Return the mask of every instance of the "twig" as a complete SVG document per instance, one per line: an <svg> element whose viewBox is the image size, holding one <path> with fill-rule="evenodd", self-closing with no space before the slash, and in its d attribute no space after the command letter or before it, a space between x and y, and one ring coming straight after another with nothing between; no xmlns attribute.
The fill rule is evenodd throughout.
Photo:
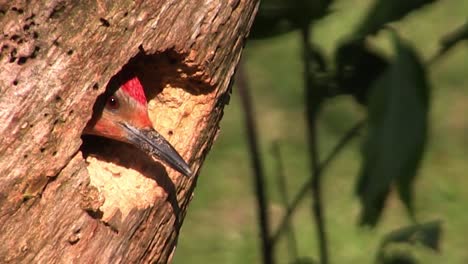
<svg viewBox="0 0 468 264"><path fill-rule="evenodd" d="M247 132L248 146L250 150L250 156L253 168L254 175L255 194L257 202L259 226L262 244L263 264L274 264L274 259L272 247L274 245L271 243L269 229L269 218L267 204L267 199L265 191L266 187L264 173L259 151L255 121L249 88L247 79L242 60L238 66L236 77L237 90L239 91L242 107L244 111L246 132Z"/></svg>
<svg viewBox="0 0 468 264"><path fill-rule="evenodd" d="M319 158L317 134L316 126L318 114L319 114L323 98L314 83L312 71L312 52L309 40L310 38L310 29L307 23L301 30L303 51L304 67L305 93L305 97L306 117L308 129L309 151L310 161L312 172L312 180L310 186L312 193L312 212L316 223L317 231L317 237L319 245L320 263L324 264L328 264L328 246L325 223L323 215L323 202L321 192L321 175L319 169Z"/></svg>
<svg viewBox="0 0 468 264"><path fill-rule="evenodd" d="M434 64L438 61L451 49L458 43L462 41L466 41L468 38L468 22L466 22L466 23L456 28L456 29L444 36L442 38L440 42L440 46L436 53L431 56L427 62L427 65L430 66Z"/></svg>
<svg viewBox="0 0 468 264"><path fill-rule="evenodd" d="M276 242L281 236L285 230L290 219L295 211L310 189L310 187L312 180L312 176L303 184L301 189L297 193L294 198L287 210L277 230L272 237L272 243L276 243ZM325 169L329 167L330 162L334 160L337 155L358 133L365 123L365 120L360 121L349 130L345 134L339 141L332 150L327 157L321 164L319 168L319 173L322 174L324 173Z"/></svg>
<svg viewBox="0 0 468 264"><path fill-rule="evenodd" d="M275 159L275 164L277 164L277 169L276 167L278 181L277 182L278 187L281 197L284 208L288 208L289 195L288 193L286 179L284 172L284 167L282 161L279 144L276 140L272 146L272 152ZM298 259L297 243L293 227L289 218L285 223L285 231L287 231L288 236L288 240L289 252L291 253L292 259L291 263ZM275 241L272 241L273 245L275 245Z"/></svg>

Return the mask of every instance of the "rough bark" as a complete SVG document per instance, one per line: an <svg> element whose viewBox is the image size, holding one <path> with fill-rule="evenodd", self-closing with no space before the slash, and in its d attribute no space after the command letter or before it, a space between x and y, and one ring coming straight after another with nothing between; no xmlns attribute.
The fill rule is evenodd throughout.
<svg viewBox="0 0 468 264"><path fill-rule="evenodd" d="M197 172L216 135L223 108L229 98L229 84L258 4L256 0L138 1L123 0L107 1L36 0L32 1L0 1L0 24L3 30L0 40L0 239L0 263L164 263L170 260L185 213L193 192L197 177L187 178L168 168L128 145L100 138L82 137L82 131L90 117L96 97L104 91L110 79L120 73L133 73L140 77L149 100L150 116L156 129L167 138Z"/></svg>

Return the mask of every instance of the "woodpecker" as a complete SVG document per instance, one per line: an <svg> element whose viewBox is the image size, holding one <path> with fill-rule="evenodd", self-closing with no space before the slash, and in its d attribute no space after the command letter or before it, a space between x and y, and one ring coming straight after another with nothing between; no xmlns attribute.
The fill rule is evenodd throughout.
<svg viewBox="0 0 468 264"><path fill-rule="evenodd" d="M143 88L137 76L121 81L112 81L105 93L98 97L97 101L94 107L93 116L85 128L84 133L104 137L131 144L149 155L162 161L171 167L184 175L189 176L193 174L189 166L171 144L159 133L154 129L148 115L147 103Z"/></svg>

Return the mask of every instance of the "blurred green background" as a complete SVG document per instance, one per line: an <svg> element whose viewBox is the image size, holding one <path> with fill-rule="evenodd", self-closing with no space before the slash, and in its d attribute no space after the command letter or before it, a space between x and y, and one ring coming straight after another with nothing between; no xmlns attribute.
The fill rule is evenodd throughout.
<svg viewBox="0 0 468 264"><path fill-rule="evenodd" d="M468 46L462 42L428 69L432 86L431 125L429 144L417 179L415 191L416 218L422 221L441 219L443 232L439 254L419 246L411 251L422 263L468 263L468 116ZM221 132L201 171L194 197L182 228L174 263L260 263L261 256L251 172L242 112L235 87L221 124ZM309 176L308 154L305 133L301 55L299 34L295 32L267 40L249 42L243 55L251 86L265 168L268 179L268 193L271 203L269 208L274 231L284 212L278 191L275 162L271 150L273 141L279 142L290 194L294 194ZM354 190L361 160L358 138L341 153L324 176L325 215L332 263L372 263L383 235L397 228L411 224L402 205L394 194L388 201L380 224L374 229L361 228L357 224L360 206ZM422 58L427 60L437 51L440 38L467 20L468 0L446 0L421 8L392 26L419 51ZM370 0L338 0L333 5L331 14L320 20L313 27L313 42L319 45L329 57L338 44L361 20L374 2ZM355 122L363 118L364 111L348 97L337 97L326 105L319 122L320 152L322 157ZM314 223L310 212L311 200L306 198L293 218L299 256L317 258L318 254ZM284 236L275 252L278 263L287 263L290 255ZM381 32L373 41L385 52L391 52L388 36Z"/></svg>

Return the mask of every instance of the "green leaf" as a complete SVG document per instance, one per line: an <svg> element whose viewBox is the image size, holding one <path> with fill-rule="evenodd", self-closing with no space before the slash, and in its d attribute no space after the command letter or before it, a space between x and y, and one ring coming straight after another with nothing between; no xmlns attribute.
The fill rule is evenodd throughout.
<svg viewBox="0 0 468 264"><path fill-rule="evenodd" d="M355 33L359 39L367 35L376 33L380 29L386 24L400 19L409 13L425 5L436 1L434 0L377 0L375 4L364 20L360 25Z"/></svg>
<svg viewBox="0 0 468 264"><path fill-rule="evenodd" d="M418 244L433 250L438 251L440 246L440 242L442 230L441 223L440 221L433 221L425 223L413 225L395 230L385 236L381 243L380 247L377 254L377 263L393 263L386 261L389 259L386 253L390 245L395 244L401 244L414 245Z"/></svg>
<svg viewBox="0 0 468 264"><path fill-rule="evenodd" d="M309 24L324 17L328 14L328 9L331 4L334 0L288 0L295 7L289 15L289 19L294 23L300 27L309 26Z"/></svg>
<svg viewBox="0 0 468 264"><path fill-rule="evenodd" d="M439 244L442 230L440 221L438 220L420 224L418 224L406 227L393 231L385 236L380 247L383 248L391 243L399 243L420 244L426 247L437 251L439 248Z"/></svg>
<svg viewBox="0 0 468 264"><path fill-rule="evenodd" d="M418 263L413 256L412 256L408 254L400 254L402 253L399 254L386 257L385 257L375 263L390 264L416 264Z"/></svg>
<svg viewBox="0 0 468 264"><path fill-rule="evenodd" d="M429 87L424 67L411 47L399 40L395 34L394 41L396 48L396 59L378 79L373 83L369 99L368 114L368 133L363 145L363 164L357 186L357 192L362 205L362 210L360 223L374 226L378 221L392 184L397 184L400 197L410 213L412 212L411 197L412 187L423 152L426 141L428 125L429 97Z"/></svg>
<svg viewBox="0 0 468 264"><path fill-rule="evenodd" d="M261 2L254 23L253 23L249 37L251 39L262 39L276 36L287 33L296 29L298 27L292 23L288 18L289 8L289 2L285 0L267 0Z"/></svg>
<svg viewBox="0 0 468 264"><path fill-rule="evenodd" d="M367 105L367 97L372 84L387 68L388 64L387 60L382 56L365 45L365 43L361 41L357 41L355 42L346 42L338 47L335 57L335 62L337 70L336 75L340 91L345 94L351 94L359 104Z"/></svg>
<svg viewBox="0 0 468 264"><path fill-rule="evenodd" d="M308 25L313 21L321 18L328 14L328 8L332 1L333 0L263 0L260 4L259 10L257 14L249 36L250 39L262 39L279 36Z"/></svg>

